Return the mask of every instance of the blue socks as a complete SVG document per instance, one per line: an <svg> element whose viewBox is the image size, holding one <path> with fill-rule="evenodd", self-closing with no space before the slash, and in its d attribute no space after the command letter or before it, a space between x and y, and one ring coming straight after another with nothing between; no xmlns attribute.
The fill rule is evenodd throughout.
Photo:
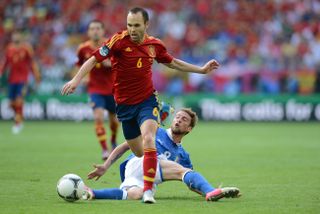
<svg viewBox="0 0 320 214"><path fill-rule="evenodd" d="M120 200L125 200L127 197L127 192L122 190L118 188L108 188L106 189L96 190L92 190L95 196L93 197L96 199L103 199Z"/></svg>
<svg viewBox="0 0 320 214"><path fill-rule="evenodd" d="M213 191L214 189L208 182L200 173L193 171L189 171L187 172L186 172L183 178L183 182L191 189L203 195L205 195L209 192Z"/></svg>

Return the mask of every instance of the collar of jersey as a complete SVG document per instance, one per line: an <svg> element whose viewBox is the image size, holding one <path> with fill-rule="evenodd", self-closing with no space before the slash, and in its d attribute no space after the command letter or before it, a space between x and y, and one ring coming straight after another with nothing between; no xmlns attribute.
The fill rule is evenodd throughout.
<svg viewBox="0 0 320 214"><path fill-rule="evenodd" d="M137 43L133 42L130 38L130 35L129 34L127 35L129 38L129 39L131 42L132 43L138 46L141 45L146 44L144 43L148 42L149 38L149 36L146 32L144 35L144 38L142 42L141 43Z"/></svg>
<svg viewBox="0 0 320 214"><path fill-rule="evenodd" d="M166 131L168 136L172 141L175 145L179 146L183 143L180 141L179 143L175 143L173 140L172 136L172 132L171 128L168 128Z"/></svg>

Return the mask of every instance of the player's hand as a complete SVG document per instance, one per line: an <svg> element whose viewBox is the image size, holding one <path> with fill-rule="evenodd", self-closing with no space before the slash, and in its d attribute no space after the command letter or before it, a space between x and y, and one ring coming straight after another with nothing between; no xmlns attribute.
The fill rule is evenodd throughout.
<svg viewBox="0 0 320 214"><path fill-rule="evenodd" d="M211 60L205 64L202 68L202 72L203 74L207 74L214 70L215 70L219 67L219 63L215 60Z"/></svg>
<svg viewBox="0 0 320 214"><path fill-rule="evenodd" d="M77 87L79 83L74 80L70 80L72 81L67 82L63 87L61 91L61 94L64 95L68 95L74 92Z"/></svg>
<svg viewBox="0 0 320 214"><path fill-rule="evenodd" d="M106 169L104 165L98 165L94 164L93 166L95 169L91 172L88 174L88 179L95 179L97 181L106 171Z"/></svg>

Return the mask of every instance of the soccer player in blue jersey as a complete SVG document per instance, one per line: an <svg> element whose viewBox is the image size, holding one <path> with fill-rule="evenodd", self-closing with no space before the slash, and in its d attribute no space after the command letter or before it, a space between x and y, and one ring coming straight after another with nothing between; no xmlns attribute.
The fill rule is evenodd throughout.
<svg viewBox="0 0 320 214"><path fill-rule="evenodd" d="M154 189L156 184L159 184L165 181L175 180L179 180L183 182L192 190L206 197L206 201L216 201L225 197L230 197L235 198L241 196L240 191L237 187L214 188L208 182L200 173L192 170L193 166L188 153L184 149L181 144L182 138L190 132L197 123L197 114L190 109L183 108L175 115L170 129L158 128L156 135L156 144L158 155L158 165L156 173ZM127 199L141 199L143 194L143 172L142 168L143 158L135 157L134 155L130 155L120 166L120 171L122 183L119 188L112 188L97 190L87 189L84 195L84 199L116 199L120 200ZM129 149L129 144L125 143L122 144L112 152L108 160L102 165L95 165L95 170L88 175L88 178L98 180L117 159Z"/></svg>

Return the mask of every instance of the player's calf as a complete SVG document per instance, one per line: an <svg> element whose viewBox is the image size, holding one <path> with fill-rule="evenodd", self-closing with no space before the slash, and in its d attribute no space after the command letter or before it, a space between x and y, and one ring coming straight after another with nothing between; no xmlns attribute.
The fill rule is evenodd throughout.
<svg viewBox="0 0 320 214"><path fill-rule="evenodd" d="M132 187L128 189L127 188L127 192L128 194L127 199L132 200L137 200L142 199L143 195L143 189L138 187Z"/></svg>
<svg viewBox="0 0 320 214"><path fill-rule="evenodd" d="M85 187L85 190L82 197L83 200L103 199L116 200L126 200L128 195L126 190L124 190L117 188L109 188L97 190L94 190L87 187Z"/></svg>

